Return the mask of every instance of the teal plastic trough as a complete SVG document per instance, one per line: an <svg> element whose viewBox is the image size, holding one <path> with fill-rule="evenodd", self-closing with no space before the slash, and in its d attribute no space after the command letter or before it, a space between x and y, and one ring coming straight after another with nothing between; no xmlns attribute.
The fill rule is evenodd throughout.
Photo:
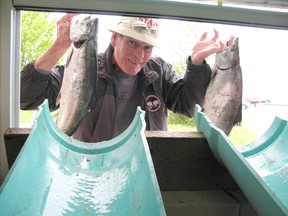
<svg viewBox="0 0 288 216"><path fill-rule="evenodd" d="M0 215L11 216L22 216L43 215L52 216L65 215L69 216L120 215L130 216L141 215L166 215L150 152L144 133L145 124L143 111L139 108L131 125L121 134L112 140L96 143L84 143L67 136L57 127L50 115L47 100L40 107L31 133L15 162L4 181L0 189Z"/></svg>
<svg viewBox="0 0 288 216"><path fill-rule="evenodd" d="M208 142L210 148L214 155L229 171L239 186L256 210L261 216L269 216L273 215L281 216L288 215L288 122L277 117L275 119L271 126L263 136L251 143L241 148L237 149L231 142L225 133L221 129L217 128L203 112L201 112L201 108L198 104L195 108L195 120L198 131L203 132Z"/></svg>

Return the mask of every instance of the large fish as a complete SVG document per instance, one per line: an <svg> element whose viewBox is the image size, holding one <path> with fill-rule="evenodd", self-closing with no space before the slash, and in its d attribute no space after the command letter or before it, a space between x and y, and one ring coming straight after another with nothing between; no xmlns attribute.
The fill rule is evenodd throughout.
<svg viewBox="0 0 288 216"><path fill-rule="evenodd" d="M98 19L87 17L83 19L71 24L70 31L70 38L72 41L71 51L67 59L62 86L57 100L60 105L57 123L58 127L69 136L73 134L89 110L91 105L96 87L98 75L97 74L98 66L97 51Z"/></svg>
<svg viewBox="0 0 288 216"><path fill-rule="evenodd" d="M223 130L226 135L229 135L232 129L236 124L240 124L242 120L242 93L243 89L242 85L242 72L240 64L239 48L238 43L238 37L233 42L233 37L227 44L227 45L222 52L216 54L215 63L213 70L212 68L211 80L208 86L205 97L203 108L203 112L208 116L215 126Z"/></svg>

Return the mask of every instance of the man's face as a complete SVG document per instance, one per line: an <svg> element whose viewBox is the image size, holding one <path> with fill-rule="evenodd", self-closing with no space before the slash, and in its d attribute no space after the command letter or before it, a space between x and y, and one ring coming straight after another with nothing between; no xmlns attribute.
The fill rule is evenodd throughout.
<svg viewBox="0 0 288 216"><path fill-rule="evenodd" d="M136 75L147 62L151 56L153 48L154 47L150 45L131 38L114 33L113 32L111 43L113 47L114 45L114 52L113 57L115 62L120 69L125 73L132 76Z"/></svg>

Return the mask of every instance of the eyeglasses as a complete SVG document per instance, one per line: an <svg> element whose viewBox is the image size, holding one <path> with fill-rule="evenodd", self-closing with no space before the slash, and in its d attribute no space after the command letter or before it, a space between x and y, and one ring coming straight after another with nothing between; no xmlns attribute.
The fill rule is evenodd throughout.
<svg viewBox="0 0 288 216"><path fill-rule="evenodd" d="M137 20L132 22L130 21L132 20L122 20L119 24L123 23L121 24L127 25L131 28L139 33L147 33L152 35L156 37L158 36L159 32L157 27L155 26L150 26L146 23L142 21Z"/></svg>

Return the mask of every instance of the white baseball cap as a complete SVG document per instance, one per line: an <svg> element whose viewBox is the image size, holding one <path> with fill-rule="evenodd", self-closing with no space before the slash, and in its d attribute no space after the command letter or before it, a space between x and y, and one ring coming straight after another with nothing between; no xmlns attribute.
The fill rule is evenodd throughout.
<svg viewBox="0 0 288 216"><path fill-rule="evenodd" d="M117 24L119 25L109 28L110 31L118 33L122 35L127 36L140 41L156 47L158 47L158 43L157 40L159 33L159 28L160 20L156 19L149 18L143 17L122 17L120 22Z"/></svg>

